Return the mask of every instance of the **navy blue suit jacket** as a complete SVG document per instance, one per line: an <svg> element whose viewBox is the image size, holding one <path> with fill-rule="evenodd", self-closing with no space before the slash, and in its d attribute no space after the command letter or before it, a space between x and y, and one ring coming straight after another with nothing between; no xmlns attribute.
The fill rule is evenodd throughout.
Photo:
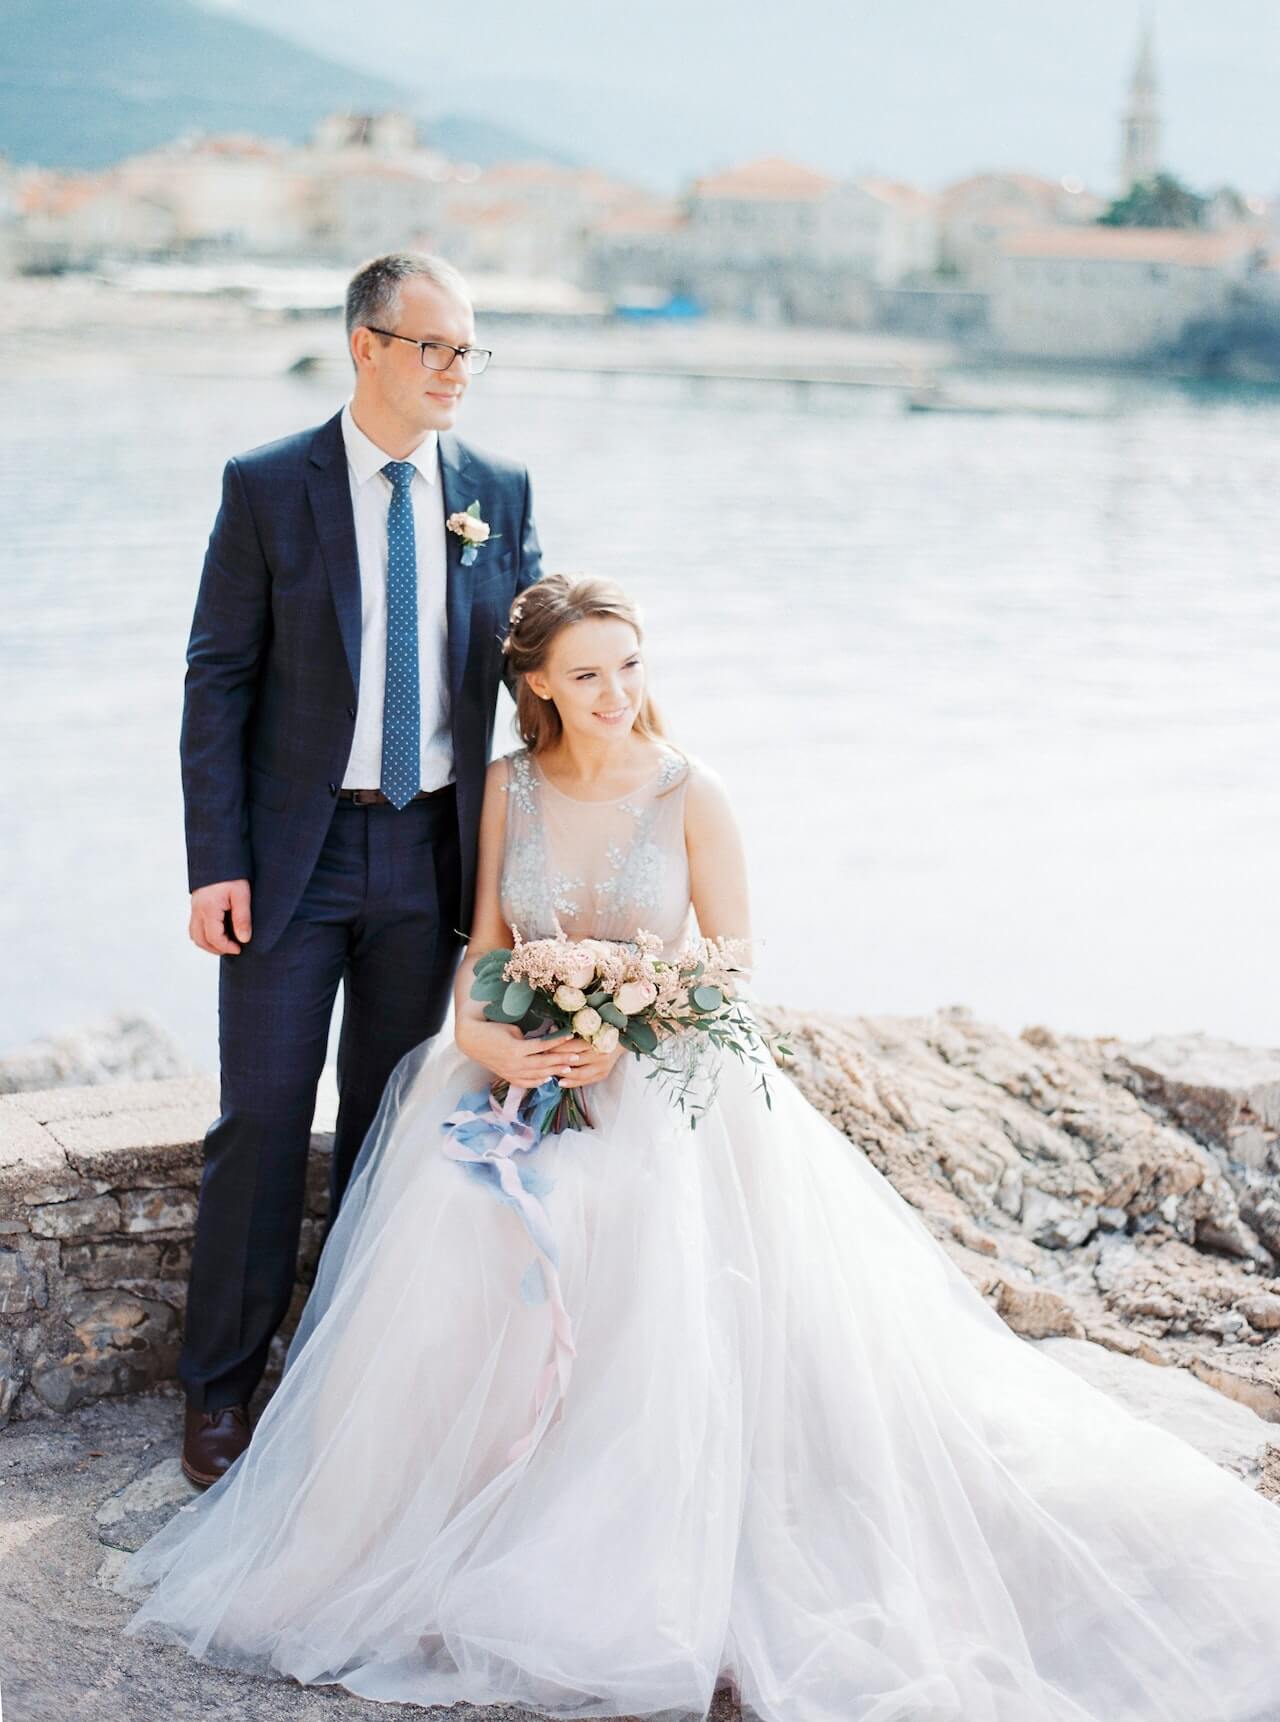
<svg viewBox="0 0 1280 1722"><path fill-rule="evenodd" d="M224 470L222 501L206 553L188 647L181 745L189 888L242 877L252 881L253 946L268 950L287 925L319 856L351 750L360 679L362 592L340 413L323 425L231 459ZM439 439L445 513L463 511L475 500L494 534L469 568L461 565L461 540L447 533L447 617L450 712L462 867L461 929L471 925L480 808L504 661L500 646L511 601L542 572L527 474L520 466L473 450L449 433Z"/></svg>

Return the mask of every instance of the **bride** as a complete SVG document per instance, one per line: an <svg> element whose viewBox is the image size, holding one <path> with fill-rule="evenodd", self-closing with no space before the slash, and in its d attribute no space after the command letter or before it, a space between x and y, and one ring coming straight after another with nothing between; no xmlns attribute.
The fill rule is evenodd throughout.
<svg viewBox="0 0 1280 1722"><path fill-rule="evenodd" d="M1280 1512L1186 1445L1136 1418L1010 1333L864 1155L779 1077L765 1106L755 1069L726 1058L711 1106L694 1133L638 1058L566 1037L528 1042L469 998L474 959L513 937L658 934L672 955L695 922L705 936L748 934L745 870L729 799L713 774L666 743L648 696L637 613L614 585L550 576L516 600L507 640L525 745L488 769L474 928L456 986L454 1029L410 1052L395 1071L325 1250L281 1383L240 1460L131 1557L119 1587L147 1598L124 1630L160 1635L210 1662L420 1705L517 1703L560 1717L704 1717L721 1681L763 1722L1260 1722L1280 1716ZM476 1168L446 1157L444 1123L463 1096L498 1076L528 1088L552 1075L585 1091L592 1128L563 1131L520 1159L554 1234L567 1332L547 1297L520 1211Z"/></svg>

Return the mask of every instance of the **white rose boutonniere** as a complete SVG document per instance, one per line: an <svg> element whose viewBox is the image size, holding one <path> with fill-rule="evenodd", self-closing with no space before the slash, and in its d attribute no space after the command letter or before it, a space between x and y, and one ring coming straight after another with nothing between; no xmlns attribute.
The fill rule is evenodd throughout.
<svg viewBox="0 0 1280 1722"><path fill-rule="evenodd" d="M476 561L478 552L490 539L501 534L491 534L490 526L481 518L479 499L471 503L465 512L454 512L446 521L446 528L461 539L463 543L460 559L462 566L470 566Z"/></svg>

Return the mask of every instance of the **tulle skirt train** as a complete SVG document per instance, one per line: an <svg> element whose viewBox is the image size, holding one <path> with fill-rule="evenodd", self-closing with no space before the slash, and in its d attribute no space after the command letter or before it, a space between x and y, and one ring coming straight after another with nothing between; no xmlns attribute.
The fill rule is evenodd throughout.
<svg viewBox="0 0 1280 1722"><path fill-rule="evenodd" d="M546 1276L520 1214L484 1172L445 1158L442 1125L463 1091L485 1080L445 1034L411 1053L396 1071L330 1239L282 1381L238 1464L130 1559L119 1588L147 1598L125 1630L163 1637L212 1662L421 1705L517 1702L559 1717L703 1717L721 1676L763 1722L1265 1722L1280 1717L1280 1512L1181 1442L1140 1421L1008 1331L868 1160L779 1077L768 1109L744 1066L726 1063L717 1100L694 1133L630 1056L588 1094L594 1128L546 1140L522 1171L551 1222L575 1351L533 1415L554 1349Z"/></svg>

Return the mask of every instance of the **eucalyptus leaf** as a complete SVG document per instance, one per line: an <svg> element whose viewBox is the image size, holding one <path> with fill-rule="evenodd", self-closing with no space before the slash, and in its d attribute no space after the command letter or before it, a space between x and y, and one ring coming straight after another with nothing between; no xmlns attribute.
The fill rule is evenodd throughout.
<svg viewBox="0 0 1280 1722"><path fill-rule="evenodd" d="M704 1012L712 1012L718 1010L723 1002L723 995L718 987L708 985L695 987L691 994L691 1001L698 1010Z"/></svg>
<svg viewBox="0 0 1280 1722"><path fill-rule="evenodd" d="M507 983L499 975L491 978L482 978L475 981L472 986L470 996L475 999L482 1000L496 1001L502 998L506 990Z"/></svg>
<svg viewBox="0 0 1280 1722"><path fill-rule="evenodd" d="M642 1053L652 1053L657 1045L657 1035L650 1024L640 1019L633 1019L627 1024L626 1037L630 1043L634 1043Z"/></svg>
<svg viewBox="0 0 1280 1722"><path fill-rule="evenodd" d="M611 1024L620 1030L625 1029L628 1025L628 1017L610 1002L602 1002L598 1007L598 1013L604 1022Z"/></svg>
<svg viewBox="0 0 1280 1722"><path fill-rule="evenodd" d="M533 1002L534 990L527 981L520 979L507 984L502 998L503 1008L509 1017L518 1021L528 1013Z"/></svg>

